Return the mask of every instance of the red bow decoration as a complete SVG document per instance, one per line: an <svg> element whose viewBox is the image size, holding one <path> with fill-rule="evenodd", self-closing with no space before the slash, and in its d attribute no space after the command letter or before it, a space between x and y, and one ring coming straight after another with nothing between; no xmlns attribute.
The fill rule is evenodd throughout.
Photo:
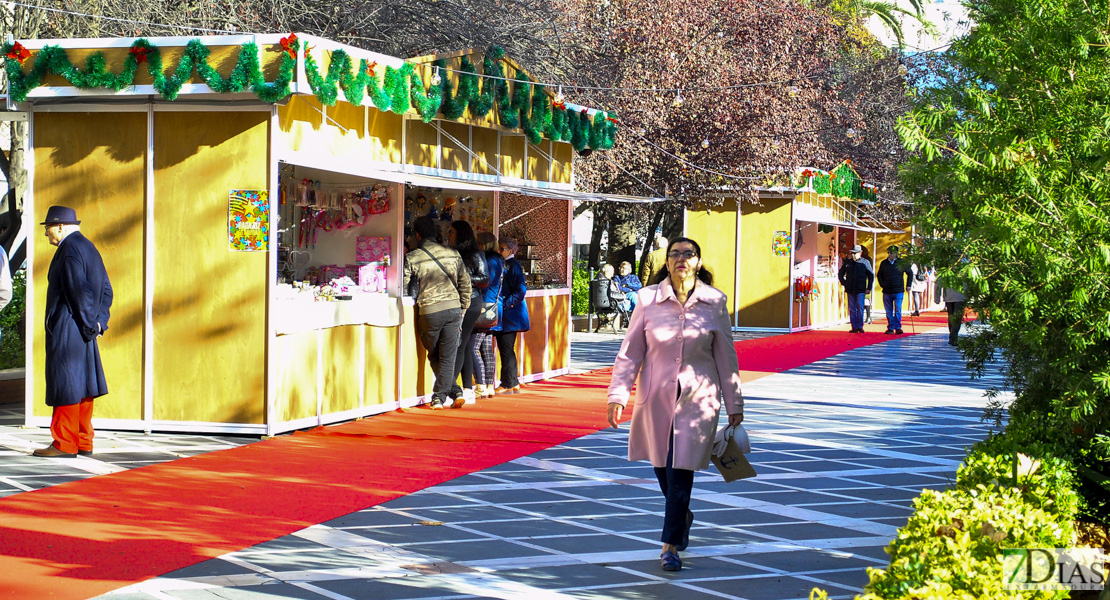
<svg viewBox="0 0 1110 600"><path fill-rule="evenodd" d="M285 52L288 53L291 58L296 58L297 44L298 39L294 32L289 35L280 39L280 44Z"/></svg>
<svg viewBox="0 0 1110 600"><path fill-rule="evenodd" d="M835 174L829 174L830 180L834 180L837 179L837 175Z"/></svg>
<svg viewBox="0 0 1110 600"><path fill-rule="evenodd" d="M561 102L557 101L552 103L553 109L566 110L566 106L565 102Z"/></svg>
<svg viewBox="0 0 1110 600"><path fill-rule="evenodd" d="M615 124L618 123L617 119L616 119L612 117L606 117L606 120Z"/></svg>
<svg viewBox="0 0 1110 600"><path fill-rule="evenodd" d="M376 61L371 63L366 66L365 72L372 77L376 77L376 70L375 68L378 63Z"/></svg>
<svg viewBox="0 0 1110 600"><path fill-rule="evenodd" d="M808 169L803 171L802 175L807 178L812 177L813 173L809 170Z"/></svg>
<svg viewBox="0 0 1110 600"><path fill-rule="evenodd" d="M30 52L17 41L12 46L6 55L7 58L17 60L21 65L30 56Z"/></svg>
<svg viewBox="0 0 1110 600"><path fill-rule="evenodd" d="M147 55L149 51L147 48L139 46L134 46L130 48L130 54L136 58L137 64L141 64L147 60Z"/></svg>

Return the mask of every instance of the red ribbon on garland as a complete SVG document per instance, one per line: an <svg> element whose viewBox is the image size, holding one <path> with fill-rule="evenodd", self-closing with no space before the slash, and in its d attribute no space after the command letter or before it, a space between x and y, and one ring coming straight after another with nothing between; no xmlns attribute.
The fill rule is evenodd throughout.
<svg viewBox="0 0 1110 600"><path fill-rule="evenodd" d="M374 63L367 64L365 72L372 77L376 77L376 71L375 67L379 64L375 61Z"/></svg>
<svg viewBox="0 0 1110 600"><path fill-rule="evenodd" d="M139 46L134 46L130 48L130 54L136 58L137 64L143 64L147 59L147 55L149 51L147 48Z"/></svg>
<svg viewBox="0 0 1110 600"><path fill-rule="evenodd" d="M296 58L297 46L296 46L298 39L294 32L289 35L280 39L280 44L285 52L288 53L291 58Z"/></svg>
<svg viewBox="0 0 1110 600"><path fill-rule="evenodd" d="M21 65L30 56L30 52L17 41L16 41L6 55L8 59L17 60Z"/></svg>

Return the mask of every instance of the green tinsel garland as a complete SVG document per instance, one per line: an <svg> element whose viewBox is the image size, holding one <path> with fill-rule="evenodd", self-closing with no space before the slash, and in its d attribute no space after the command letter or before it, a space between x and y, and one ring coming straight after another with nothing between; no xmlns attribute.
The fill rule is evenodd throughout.
<svg viewBox="0 0 1110 600"><path fill-rule="evenodd" d="M877 196L873 189L864 186L862 181L852 168L846 164L841 164L831 173L824 173L818 172L812 173L812 186L815 193L822 194L829 194L841 197L851 198L860 200L875 201ZM808 179L804 176L797 187L805 187Z"/></svg>
<svg viewBox="0 0 1110 600"><path fill-rule="evenodd" d="M529 141L536 145L544 139L570 142L577 151L610 149L615 141L616 124L606 113L596 112L592 121L585 111L575 112L553 105L543 86L533 85L526 74L516 73L511 94L502 63L504 49L491 45L483 59L483 73L493 75L479 83L475 65L465 57L461 61L458 85L453 93L446 78L446 61L435 62L441 73L439 84L427 86L409 62L398 68L386 67L381 86L364 58L352 74L353 61L345 50L334 50L326 75L321 75L317 60L305 52L306 75L311 89L323 105L334 106L341 88L347 102L359 106L367 93L378 110L404 114L414 106L424 122L432 121L440 112L449 120L459 120L468 110L473 118L482 118L496 106L499 124L508 128L522 128ZM101 51L87 57L84 70L76 68L60 46L46 46L39 51L29 72L24 74L19 60L5 59L11 98L23 103L49 72L60 75L79 89L110 89L119 91L132 86L142 58L146 61L156 91L169 102L174 100L195 71L215 93L234 93L250 90L263 102L274 103L290 95L296 64L294 54L284 54L276 80L266 83L261 70L257 45L250 41L242 46L231 74L225 79L208 62L210 51L200 40L191 40L172 75L167 75L160 50L143 37L132 43L120 74L112 74ZM0 55L8 55L15 43L0 44ZM290 48L298 53L303 45L294 41Z"/></svg>

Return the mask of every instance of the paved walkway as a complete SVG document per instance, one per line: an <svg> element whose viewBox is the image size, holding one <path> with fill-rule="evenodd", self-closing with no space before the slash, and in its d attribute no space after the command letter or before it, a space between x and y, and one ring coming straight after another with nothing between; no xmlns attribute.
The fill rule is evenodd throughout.
<svg viewBox="0 0 1110 600"><path fill-rule="evenodd" d="M866 581L866 567L887 564L883 549L910 514L911 501L925 488L942 489L950 482L967 446L984 437L989 428L980 422L984 389L999 380L969 382L958 354L939 331L860 348L832 358L745 384L747 424L755 448L750 458L760 474L756 479L727 484L712 470L697 475L692 506L696 519L681 573L663 573L657 568L662 504L650 465L626 461L627 429L607 430L238 552L105 595L113 600L430 599L715 599L779 600L807 597L812 586L824 587L832 597L850 598ZM98 437L96 458L35 460L15 452L47 444L49 432L13 428L13 410L0 412L0 484L19 491L250 441L232 437L104 433ZM620 343L614 337L577 344L575 367L609 366Z"/></svg>

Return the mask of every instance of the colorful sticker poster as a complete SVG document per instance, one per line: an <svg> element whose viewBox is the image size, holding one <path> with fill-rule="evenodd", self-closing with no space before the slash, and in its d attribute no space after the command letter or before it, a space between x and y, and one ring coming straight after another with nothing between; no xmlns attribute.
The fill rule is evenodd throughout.
<svg viewBox="0 0 1110 600"><path fill-rule="evenodd" d="M229 196L228 228L229 240L229 250L234 251L268 251L269 223L269 213L268 190L231 190Z"/></svg>
<svg viewBox="0 0 1110 600"><path fill-rule="evenodd" d="M774 231L773 236L772 250L774 256L789 256L791 247L791 234L787 231Z"/></svg>

